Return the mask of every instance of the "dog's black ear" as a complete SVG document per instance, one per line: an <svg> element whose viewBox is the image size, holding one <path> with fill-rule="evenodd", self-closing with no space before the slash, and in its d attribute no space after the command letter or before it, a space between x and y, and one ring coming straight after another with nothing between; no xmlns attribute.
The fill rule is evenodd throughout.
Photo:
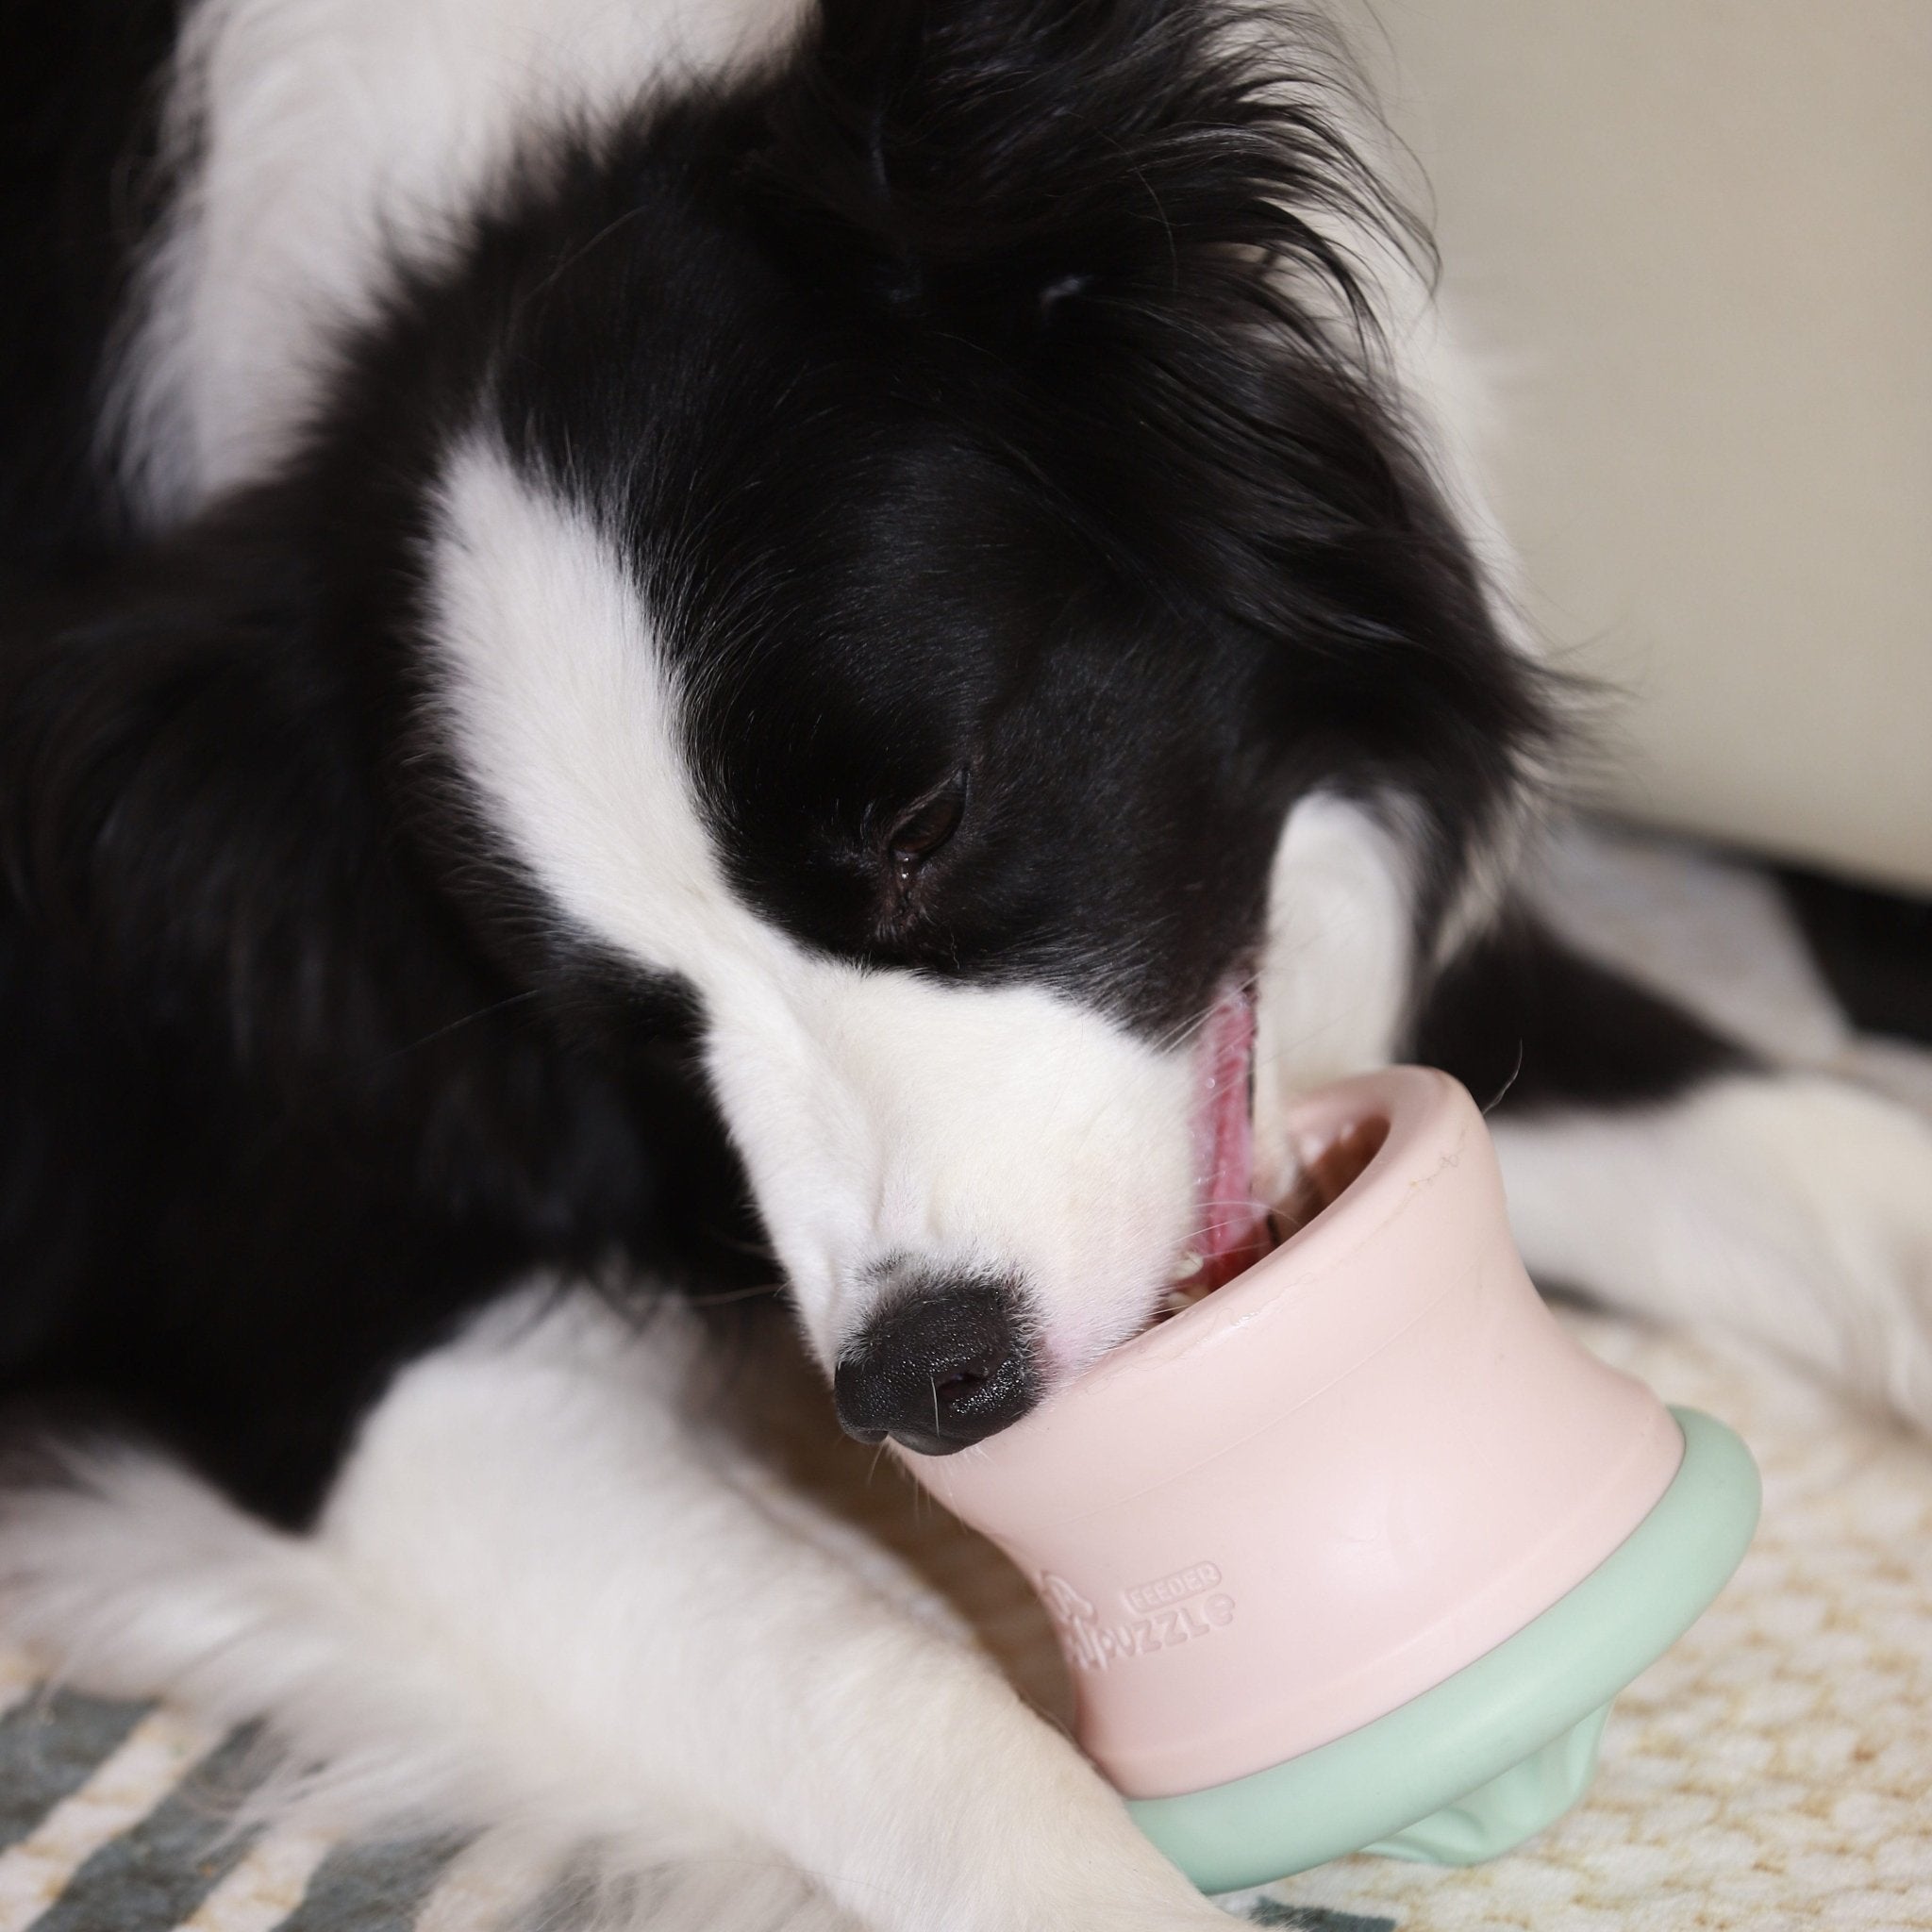
<svg viewBox="0 0 1932 1932"><path fill-rule="evenodd" d="M297 546L267 497L237 501L84 587L13 602L0 627L0 874L15 917L73 974L125 1009L232 1039L239 1052L326 1050L367 994L376 958L395 946L408 921L394 863L381 841L364 725L341 655L316 648L319 599Z"/></svg>
<svg viewBox="0 0 1932 1932"><path fill-rule="evenodd" d="M1290 8L1270 8L1266 21L1241 0L826 0L817 39L772 108L774 139L757 172L821 264L841 250L882 303L979 325L1044 324L1090 295L1116 308L1185 290L1190 305L1266 300L1283 267L1321 281L1341 306L1369 319L1350 255L1334 235L1373 225L1400 246L1417 239L1350 138L1364 112L1347 58L1330 33ZM1282 306L1274 322L1299 327L1301 310Z"/></svg>
<svg viewBox="0 0 1932 1932"><path fill-rule="evenodd" d="M1244 700L1285 798L1314 785L1357 783L1460 805L1436 840L1445 878L1513 802L1558 731L1555 687L1505 636L1482 567L1410 419L1378 328L1399 258L1425 275L1431 251L1377 173L1386 143L1343 47L1305 9L1252 0L825 0L820 30L767 102L772 140L750 172L802 281L836 296L841 269L858 299L841 319L891 318L868 345L963 417L997 422L999 444L1150 606L1245 641L1263 668Z"/></svg>

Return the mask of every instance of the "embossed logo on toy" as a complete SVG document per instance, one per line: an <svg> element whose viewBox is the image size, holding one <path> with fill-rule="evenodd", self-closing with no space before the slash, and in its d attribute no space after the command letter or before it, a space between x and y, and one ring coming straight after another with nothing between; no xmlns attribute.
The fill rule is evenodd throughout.
<svg viewBox="0 0 1932 1932"><path fill-rule="evenodd" d="M1120 1592L1130 1616L1124 1622L1103 1622L1099 1609L1065 1579L1047 1572L1039 1578L1039 1591L1056 1625L1068 1658L1077 1669L1104 1671L1119 1660L1146 1656L1211 1636L1231 1624L1236 1607L1232 1596L1218 1587L1224 1579L1218 1564L1204 1560Z"/></svg>

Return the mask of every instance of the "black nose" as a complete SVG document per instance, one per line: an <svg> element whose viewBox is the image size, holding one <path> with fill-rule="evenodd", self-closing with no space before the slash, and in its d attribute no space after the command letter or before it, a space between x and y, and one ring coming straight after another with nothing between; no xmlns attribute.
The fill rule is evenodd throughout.
<svg viewBox="0 0 1932 1932"><path fill-rule="evenodd" d="M1037 1375L1030 1349L1015 1320L1012 1291L1001 1281L922 1281L895 1294L837 1363L834 1384L837 1410L844 1429L863 1441L876 1442L889 1435L905 1446L928 1456L955 1453L1018 1421L1038 1400Z"/></svg>

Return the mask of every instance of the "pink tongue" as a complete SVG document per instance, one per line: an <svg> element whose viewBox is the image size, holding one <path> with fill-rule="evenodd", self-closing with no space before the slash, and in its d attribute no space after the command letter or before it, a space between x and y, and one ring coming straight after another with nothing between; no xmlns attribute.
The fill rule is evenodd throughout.
<svg viewBox="0 0 1932 1932"><path fill-rule="evenodd" d="M1201 1084L1194 1126L1198 1234L1191 1245L1204 1257L1201 1272L1183 1286L1207 1291L1218 1287L1256 1260L1266 1246L1265 1212L1253 1200L1253 1152L1249 1071L1255 1026L1252 1005L1245 993L1236 988L1223 994L1207 1022L1198 1047Z"/></svg>

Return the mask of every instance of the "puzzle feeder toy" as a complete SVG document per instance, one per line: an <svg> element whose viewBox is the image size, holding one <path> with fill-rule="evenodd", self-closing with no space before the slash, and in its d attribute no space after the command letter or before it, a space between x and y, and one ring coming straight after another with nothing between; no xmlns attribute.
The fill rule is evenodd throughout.
<svg viewBox="0 0 1932 1932"><path fill-rule="evenodd" d="M1757 1518L1758 1475L1740 1439L1707 1415L1666 1408L1645 1386L1598 1361L1559 1326L1529 1281L1507 1226L1499 1172L1479 1110L1456 1081L1427 1069L1399 1068L1343 1082L1303 1100L1291 1122L1291 1143L1315 1190L1302 1221L1271 1254L1104 1358L1013 1428L959 1456L902 1457L930 1492L1004 1548L1041 1592L1072 1671L1079 1743L1124 1794L1145 1834L1208 1892L1264 1883L1359 1849L1457 1865L1500 1854L1549 1824L1585 1793L1612 1698L1696 1620L1740 1561Z"/></svg>

